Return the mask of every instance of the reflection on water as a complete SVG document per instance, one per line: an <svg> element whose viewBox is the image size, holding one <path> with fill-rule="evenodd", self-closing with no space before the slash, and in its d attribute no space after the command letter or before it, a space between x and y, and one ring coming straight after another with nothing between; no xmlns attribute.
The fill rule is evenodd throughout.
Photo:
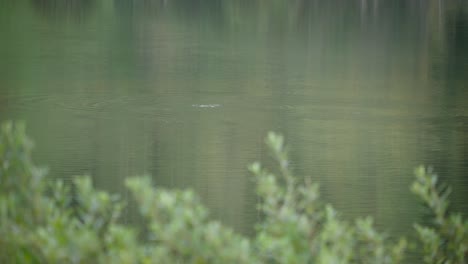
<svg viewBox="0 0 468 264"><path fill-rule="evenodd" d="M84 16L89 14L92 10L95 5L96 0L65 0L67 1L59 0L31 0L32 5L36 11L45 17L55 19L60 18L67 19L72 18L79 19L83 19Z"/></svg>
<svg viewBox="0 0 468 264"><path fill-rule="evenodd" d="M375 216L378 224L388 229L403 232L411 228L411 221L423 216L408 189L413 167L422 163L432 164L445 180L454 184L454 206L465 213L468 187L468 88L468 7L465 1L339 1L298 0L284 1L190 1L186 0L134 1L80 1L0 1L0 119L25 119L37 144L36 158L49 166L53 176L68 178L78 174L91 173L99 187L125 194L121 182L129 175L151 173L158 184L171 187L188 187L196 189L216 217L244 232L250 232L257 218L252 178L246 172L246 165L255 160L268 161L262 139L270 129L284 133L291 144L293 164L298 175L309 175L321 183L324 198L333 203L348 217L369 214ZM55 23L69 20L81 23Z"/></svg>

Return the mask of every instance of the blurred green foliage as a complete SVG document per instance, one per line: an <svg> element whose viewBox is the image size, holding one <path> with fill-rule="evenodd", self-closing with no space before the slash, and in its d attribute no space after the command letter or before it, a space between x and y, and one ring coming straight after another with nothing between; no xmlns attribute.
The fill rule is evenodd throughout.
<svg viewBox="0 0 468 264"><path fill-rule="evenodd" d="M256 162L248 168L257 178L257 192L260 198L259 207L262 217L255 236L248 238L238 234L218 222L209 220L207 211L193 191L177 191L154 187L149 177L130 178L125 182L137 204L144 223L143 227L123 225L118 219L125 204L117 196L95 190L89 177L77 177L71 185L60 180L50 181L45 180L46 171L37 167L31 160L32 143L25 134L24 125L8 122L1 126L0 142L0 263L398 263L402 262L407 246L405 238L396 240L375 230L371 218L358 219L352 223L342 220L333 207L320 201L318 187L308 179L301 181L292 175L288 160L288 153L282 136L270 132L267 138L267 144L278 166L279 175L275 175ZM416 225L424 253L424 260L428 263L465 263L468 249L467 237L468 223L459 214L448 214L447 188L438 187L436 175L430 170L422 167L416 170L416 180L411 188L434 213L433 226Z"/></svg>
<svg viewBox="0 0 468 264"><path fill-rule="evenodd" d="M449 213L448 210L449 203L447 198L451 192L449 187L438 184L437 177L430 168L419 167L415 170L416 180L412 186L412 191L421 198L427 207L433 212L432 226L425 226L414 224L423 246L424 254L424 259L426 263L442 263L446 264L461 263L467 263L468 259L468 221L462 218L460 214L456 213Z"/></svg>
<svg viewBox="0 0 468 264"><path fill-rule="evenodd" d="M341 219L331 205L322 204L319 199L318 185L307 179L301 183L290 173L287 150L284 146L284 140L282 136L270 133L267 138L267 143L279 167L280 177L276 176L265 169L261 168L260 164L255 163L249 168L256 176L258 181L257 190L258 194L261 198L260 209L264 214L264 218L258 229L256 240L256 246L263 263L275 263L401 263L406 246L406 242L403 238L394 244L384 235L377 232L374 228L371 218L358 219L353 223L349 223Z"/></svg>

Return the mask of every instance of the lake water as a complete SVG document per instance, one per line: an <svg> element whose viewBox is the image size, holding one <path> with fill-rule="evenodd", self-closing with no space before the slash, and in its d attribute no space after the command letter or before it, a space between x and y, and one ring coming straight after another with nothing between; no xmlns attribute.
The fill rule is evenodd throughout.
<svg viewBox="0 0 468 264"><path fill-rule="evenodd" d="M413 168L421 164L432 165L444 180L453 185L454 208L466 213L468 194L468 5L466 1L422 0L346 0L230 1L208 0L69 0L0 0L0 120L26 120L29 133L36 141L35 159L49 167L51 176L69 179L76 175L91 174L99 188L126 195L122 180L131 175L151 174L158 186L195 189L212 212L212 216L244 233L251 233L256 219L254 183L245 166L256 160L270 164L263 141L269 130L284 134L291 148L291 161L297 175L309 176L320 183L323 199L335 205L347 218L372 214L381 228L390 232L404 233L411 229L412 223L426 215L409 190Z"/></svg>

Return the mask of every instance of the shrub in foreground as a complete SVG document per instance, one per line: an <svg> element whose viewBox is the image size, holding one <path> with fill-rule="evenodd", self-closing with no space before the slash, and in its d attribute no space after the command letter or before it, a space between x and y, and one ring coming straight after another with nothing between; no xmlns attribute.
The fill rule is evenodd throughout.
<svg viewBox="0 0 468 264"><path fill-rule="evenodd" d="M308 180L300 181L293 176L288 166L288 154L281 136L271 133L267 136L267 143L278 166L279 175L275 175L256 162L249 167L257 181L257 192L260 198L259 208L262 218L253 237L247 238L215 221L209 219L207 211L195 194L189 190L175 191L153 186L149 177L129 178L125 183L137 204L144 222L144 226L130 226L121 224L120 216L125 204L118 196L95 190L89 177L76 177L71 185L59 180L45 180L45 171L35 166L31 159L32 144L26 136L23 125L7 123L1 126L0 141L0 263L383 263L400 263L405 255L406 239L395 240L375 230L371 218L358 219L352 223L342 220L332 206L322 203L319 198L318 185ZM427 263L466 263L468 243L468 224L459 214L448 214L447 190L438 187L437 178L430 170L421 167L416 170L416 180L411 188L434 214L433 225L429 226L415 225Z"/></svg>

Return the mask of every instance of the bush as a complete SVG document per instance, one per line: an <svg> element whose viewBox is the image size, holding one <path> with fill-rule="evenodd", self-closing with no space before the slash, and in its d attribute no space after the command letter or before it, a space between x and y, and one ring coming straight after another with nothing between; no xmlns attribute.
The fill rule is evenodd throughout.
<svg viewBox="0 0 468 264"><path fill-rule="evenodd" d="M307 180L299 182L292 175L288 166L288 153L284 146L284 141L282 136L270 133L267 138L267 144L271 151L275 160L279 166L281 177L277 177L261 167L258 163L251 164L250 169L257 178L257 192L261 199L260 209L264 216L263 222L259 225L256 244L262 262L287 263L400 263L407 243L402 238L397 244L389 242L386 236L375 231L371 218L359 219L352 224L346 222L340 219L332 206L322 204L319 200L318 186Z"/></svg>
<svg viewBox="0 0 468 264"><path fill-rule="evenodd" d="M450 188L442 185L438 185L437 177L430 168L419 167L415 171L416 179L412 186L412 191L421 198L424 203L433 213L432 226L429 227L415 224L415 228L422 243L424 254L424 261L427 263L442 263L446 264L463 263L467 263L468 259L468 221L462 219L461 215L457 213L448 214L448 208L449 204L448 199Z"/></svg>
<svg viewBox="0 0 468 264"><path fill-rule="evenodd" d="M257 180L257 192L261 200L258 207L263 216L254 237L246 238L215 221L209 220L207 211L195 194L189 190L176 191L153 187L149 177L130 178L125 182L138 206L145 225L141 227L124 225L118 220L124 204L118 196L95 190L89 177L78 177L69 185L60 180L53 181L45 180L45 170L36 167L31 160L32 144L25 134L24 125L8 123L1 126L0 146L0 263L401 263L406 251L406 240L393 241L386 235L376 231L370 218L359 219L352 223L342 220L332 206L325 204L319 200L318 185L307 180L299 181L292 174L288 166L288 154L281 136L271 133L267 136L267 143L279 168L280 176L276 176L257 163L252 164L249 168ZM468 222L459 215L447 213L447 190L437 187L437 178L430 170L420 167L416 172L417 177L412 189L434 213L434 225L429 227L415 225L424 251L424 260L428 263L466 263Z"/></svg>

